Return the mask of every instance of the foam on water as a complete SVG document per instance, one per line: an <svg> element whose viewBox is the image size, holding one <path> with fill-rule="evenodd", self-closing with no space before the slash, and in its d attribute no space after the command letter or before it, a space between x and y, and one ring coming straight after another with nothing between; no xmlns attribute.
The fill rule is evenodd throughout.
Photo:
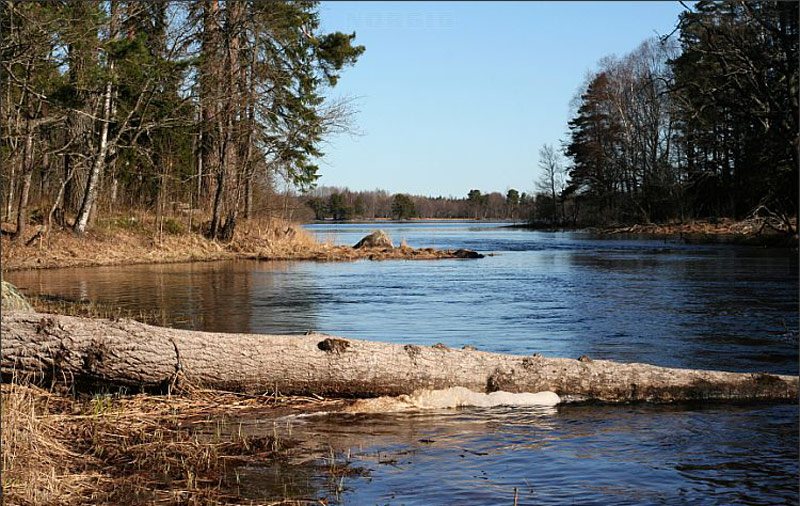
<svg viewBox="0 0 800 506"><path fill-rule="evenodd" d="M450 409L462 407L484 407L507 406L525 407L534 406L554 406L560 403L559 395L549 391L534 393L514 393L499 391L486 394L472 391L463 387L452 387L447 389L435 390L422 390L410 395L402 395L395 397L382 397L360 400L344 410L348 412L369 413L391 412L432 409Z"/></svg>

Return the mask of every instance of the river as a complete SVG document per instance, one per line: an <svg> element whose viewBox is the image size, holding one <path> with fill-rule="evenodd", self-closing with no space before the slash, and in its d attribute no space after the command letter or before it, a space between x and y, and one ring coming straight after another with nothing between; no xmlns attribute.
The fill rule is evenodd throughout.
<svg viewBox="0 0 800 506"><path fill-rule="evenodd" d="M163 324L183 328L238 332L301 333L310 330L374 340L458 347L469 345L488 351L576 358L580 356L680 367L798 374L798 256L783 250L723 245L689 245L662 239L596 237L585 233L530 231L474 222L428 222L424 223L320 224L306 226L322 240L351 245L378 226L409 245L472 249L494 255L478 260L403 261L335 263L245 261L68 269L8 273L7 278L26 292L92 300L136 311L159 312ZM346 504L513 504L515 492L520 504L751 504L798 503L798 405L752 405L564 406L548 410L495 408L397 414L335 414L282 420L280 426L333 455L328 461L321 457L316 466L268 465L240 470L243 493L255 499L279 499L285 495L323 497ZM333 473L330 466L347 466L360 472ZM251 431L264 421L249 421Z"/></svg>

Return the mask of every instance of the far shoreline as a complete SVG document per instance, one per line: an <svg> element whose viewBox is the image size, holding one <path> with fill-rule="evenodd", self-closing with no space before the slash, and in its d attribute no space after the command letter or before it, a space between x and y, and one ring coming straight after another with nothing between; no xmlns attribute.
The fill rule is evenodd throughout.
<svg viewBox="0 0 800 506"><path fill-rule="evenodd" d="M538 224L522 223L508 225L506 228L556 232L560 231L591 234L603 237L631 238L635 237L658 240L670 240L687 244L720 244L798 249L798 233L791 233L770 228L759 220L746 220L736 221L724 218L716 220L695 220L677 223L657 224L637 224L626 226L584 227L556 226Z"/></svg>
<svg viewBox="0 0 800 506"><path fill-rule="evenodd" d="M6 236L2 237L2 272L45 269L219 261L224 260L305 261L334 262L365 260L425 260L460 258L458 252L431 248L412 248L402 244L393 248L374 248L356 249L351 246L318 241L303 225L375 225L375 229L391 224L406 225L433 223L452 223L496 225L500 228L588 234L605 238L640 238L688 244L717 244L766 247L798 250L798 237L769 227L757 220L734 221L726 219L664 224L655 224L608 227L559 227L502 220L419 218L401 221L386 219L355 221L317 221L300 224L277 220L252 220L242 224L233 242L223 243L207 239L197 230L155 234L152 222L136 224L117 218L109 220L83 236L77 236L66 230L54 230L37 239L15 243Z"/></svg>
<svg viewBox="0 0 800 506"><path fill-rule="evenodd" d="M467 223L512 224L520 223L519 220L501 219L494 219L486 220L470 218L413 218L400 220L396 220L391 218L373 218L371 219L335 220L330 219L322 220L315 220L302 223L302 225L343 224L372 224L376 223L399 224L421 223L440 222Z"/></svg>

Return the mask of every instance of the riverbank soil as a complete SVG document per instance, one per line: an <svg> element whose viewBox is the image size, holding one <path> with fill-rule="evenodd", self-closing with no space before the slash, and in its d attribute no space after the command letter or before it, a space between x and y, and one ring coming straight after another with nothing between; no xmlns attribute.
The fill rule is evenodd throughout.
<svg viewBox="0 0 800 506"><path fill-rule="evenodd" d="M776 219L758 217L737 221L726 218L711 220L700 220L687 222L660 224L640 224L624 227L611 227L603 229L602 233L611 235L620 234L629 234L659 236L672 236L688 242L720 242L742 244L784 246L792 246L797 247L798 240L797 231L797 218L793 218L788 224Z"/></svg>
<svg viewBox="0 0 800 506"><path fill-rule="evenodd" d="M234 238L228 242L220 242L205 238L198 226L188 230L187 224L171 219L159 221L149 215L120 216L99 221L85 236L78 236L67 230L57 229L41 234L35 229L31 229L30 236L15 242L10 240L8 232L14 228L7 224L3 224L1 268L5 271L28 269L140 264L145 263L170 263L235 259L338 261L405 259L417 259L464 258L460 252L403 246L391 248L381 247L358 248L318 242L311 233L294 224L278 219L258 219L242 221L237 227Z"/></svg>
<svg viewBox="0 0 800 506"><path fill-rule="evenodd" d="M49 391L23 383L2 384L2 488L4 504L28 505L123 504L254 504L240 496L236 468L242 466L263 465L286 461L298 451L295 442L266 429L258 435L244 434L232 420L252 417L271 419L288 414L341 409L347 402L310 397L291 397L270 395L250 396L225 392L203 390L172 395L94 395L74 396L67 392ZM316 497L288 497L275 490L276 497L286 497L280 504L318 504Z"/></svg>
<svg viewBox="0 0 800 506"><path fill-rule="evenodd" d="M509 227L537 230L570 230L585 231L605 235L619 235L640 236L654 238L668 238L687 243L715 243L798 248L798 218L791 218L786 221L775 218L756 217L738 221L725 218L656 224L639 224L619 226L593 227L589 228L535 224L516 224Z"/></svg>

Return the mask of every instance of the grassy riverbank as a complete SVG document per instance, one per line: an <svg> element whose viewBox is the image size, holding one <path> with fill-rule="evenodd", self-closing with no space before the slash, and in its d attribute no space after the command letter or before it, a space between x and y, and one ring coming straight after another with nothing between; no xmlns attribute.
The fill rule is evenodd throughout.
<svg viewBox="0 0 800 506"><path fill-rule="evenodd" d="M159 227L152 215L134 216L120 216L100 221L84 236L77 236L66 230L55 230L37 237L34 229L29 236L15 242L5 233L2 238L2 267L4 271L51 268L141 264L146 263L170 263L235 259L338 261L404 259L434 259L456 257L454 252L403 246L392 248L355 248L317 241L312 234L298 226L279 219L245 220L238 226L233 241L223 242L207 239L196 226L189 230L185 224L172 219L166 220ZM6 224L3 229L7 231L14 228Z"/></svg>

